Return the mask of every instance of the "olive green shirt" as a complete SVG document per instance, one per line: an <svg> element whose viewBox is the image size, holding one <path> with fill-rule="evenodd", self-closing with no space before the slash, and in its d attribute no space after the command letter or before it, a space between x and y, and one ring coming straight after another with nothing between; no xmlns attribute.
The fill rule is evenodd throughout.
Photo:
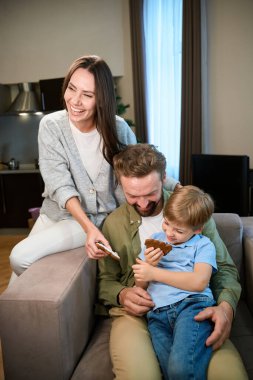
<svg viewBox="0 0 253 380"><path fill-rule="evenodd" d="M116 261L109 256L98 261L99 270L98 277L98 295L99 303L107 307L119 306L117 297L120 291L125 287L132 287L135 283L132 267L132 265L136 263L136 259L141 250L141 244L138 230L142 220L140 216L131 205L125 203L111 213L105 220L102 231L114 251L118 253L120 257L120 261ZM234 313L241 294L241 288L237 269L230 256L225 245L221 239L217 230L213 217L204 225L203 235L207 236L214 243L216 250L216 258L218 270L211 278L210 286L215 299L218 304L225 300L232 306ZM171 193L164 190L164 200L166 201ZM99 307L97 313L105 313L105 308Z"/></svg>

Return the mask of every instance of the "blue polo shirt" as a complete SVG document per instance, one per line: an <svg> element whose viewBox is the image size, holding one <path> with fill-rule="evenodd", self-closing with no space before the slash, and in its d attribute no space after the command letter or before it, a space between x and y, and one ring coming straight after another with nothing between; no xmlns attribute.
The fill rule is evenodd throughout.
<svg viewBox="0 0 253 380"><path fill-rule="evenodd" d="M161 268L176 272L192 272L195 263L206 263L211 265L213 269L213 273L217 271L216 256L216 252L214 244L205 236L200 234L194 236L186 242L176 245L172 245L172 250L167 255L163 256L157 266ZM201 293L187 291L158 282L153 281L150 282L147 290L151 296L155 305L154 309L173 304L193 294L199 294L207 296L213 299L213 295L209 286ZM165 232L160 232L152 235L151 238L168 243ZM145 252L145 246L138 257L145 261L144 250Z"/></svg>

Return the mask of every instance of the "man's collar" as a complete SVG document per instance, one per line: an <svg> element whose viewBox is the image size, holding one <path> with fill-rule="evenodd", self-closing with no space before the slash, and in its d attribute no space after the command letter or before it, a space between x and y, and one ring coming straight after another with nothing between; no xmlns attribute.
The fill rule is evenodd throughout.
<svg viewBox="0 0 253 380"><path fill-rule="evenodd" d="M129 218L130 224L132 224L136 223L141 224L141 216L139 214L131 204L130 206L127 202L126 206L128 210L129 214Z"/></svg>

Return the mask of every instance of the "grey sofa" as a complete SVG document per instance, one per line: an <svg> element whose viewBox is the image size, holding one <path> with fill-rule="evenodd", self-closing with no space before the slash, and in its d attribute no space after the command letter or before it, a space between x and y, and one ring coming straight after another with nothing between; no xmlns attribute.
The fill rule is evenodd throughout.
<svg viewBox="0 0 253 380"><path fill-rule="evenodd" d="M108 348L108 344L110 328L110 319L104 318L96 319L94 315L94 305L96 294L96 262L88 259L83 247L49 256L35 263L19 277L17 281L0 296L0 335L2 344L5 380L101 380L112 380L113 376ZM253 217L240 218L237 214L214 214L220 234L227 246L239 270L243 287L243 294L237 310L232 332L231 339L238 349L241 355L250 379L253 379Z"/></svg>

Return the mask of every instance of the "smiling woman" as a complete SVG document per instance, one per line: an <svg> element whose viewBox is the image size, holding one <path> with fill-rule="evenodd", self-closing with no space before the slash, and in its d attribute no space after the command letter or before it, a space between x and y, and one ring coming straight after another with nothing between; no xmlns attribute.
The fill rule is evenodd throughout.
<svg viewBox="0 0 253 380"><path fill-rule="evenodd" d="M73 74L69 82L64 95L64 99L70 119L75 126L77 128L82 132L89 132L96 129L95 116L96 109L95 86L95 81L94 76L90 72L82 68L78 68Z"/></svg>
<svg viewBox="0 0 253 380"><path fill-rule="evenodd" d="M104 218L110 213L124 200L122 190L116 184L113 172L112 161L114 155L120 151L127 145L136 143L135 135L124 120L116 115L116 99L114 89L114 82L110 68L102 58L93 55L80 57L72 63L64 80L62 92L64 100L65 110L52 113L44 116L40 123L38 140L39 146L39 160L40 170L45 184L44 199L39 216L29 236L13 248L10 258L11 265L15 273L19 275L31 264L44 256L85 245L87 254L91 258L96 259L107 255L94 244L99 241L105 245L110 246L100 230Z"/></svg>

